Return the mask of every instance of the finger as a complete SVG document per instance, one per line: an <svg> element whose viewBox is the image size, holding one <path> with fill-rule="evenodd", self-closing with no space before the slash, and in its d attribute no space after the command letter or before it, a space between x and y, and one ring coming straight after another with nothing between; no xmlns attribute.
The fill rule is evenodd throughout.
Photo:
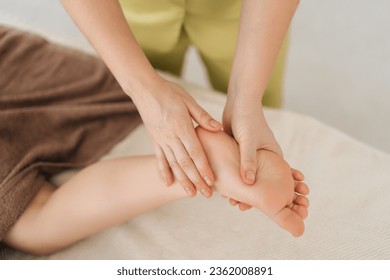
<svg viewBox="0 0 390 280"><path fill-rule="evenodd" d="M303 195L308 195L310 191L308 186L303 182L296 182L295 188L295 192Z"/></svg>
<svg viewBox="0 0 390 280"><path fill-rule="evenodd" d="M215 179L214 174L200 142L194 128L191 125L190 129L187 129L183 135L180 135L182 142L190 157L194 163L198 172L199 172L201 176L208 186L212 187L214 183Z"/></svg>
<svg viewBox="0 0 390 280"><path fill-rule="evenodd" d="M172 151L169 147L165 147L163 150L166 157L169 165L175 176L189 196L191 196L191 197L196 195L196 189L186 175L181 168Z"/></svg>
<svg viewBox="0 0 390 280"><path fill-rule="evenodd" d="M227 105L225 105L225 108L223 112L223 131L227 133L229 135L233 137L233 134L231 124L231 111L226 108Z"/></svg>
<svg viewBox="0 0 390 280"><path fill-rule="evenodd" d="M255 144L246 142L241 142L243 143L239 143L240 153L240 164L241 162L240 170L241 176L243 180L246 184L250 185L254 184L256 180L257 164L257 150Z"/></svg>
<svg viewBox="0 0 390 280"><path fill-rule="evenodd" d="M304 179L304 176L302 172L296 169L292 168L291 169L294 180L301 181L305 180Z"/></svg>
<svg viewBox="0 0 390 280"><path fill-rule="evenodd" d="M194 162L189 155L182 142L178 138L172 148L178 163L181 169L196 188L206 197L210 197L212 194L212 189L209 187L201 176L196 167Z"/></svg>
<svg viewBox="0 0 390 280"><path fill-rule="evenodd" d="M234 138L233 132L231 128L230 124L224 123L223 126L222 130L227 134L232 137Z"/></svg>
<svg viewBox="0 0 390 280"><path fill-rule="evenodd" d="M191 116L199 125L205 129L212 131L216 131L221 130L222 126L222 124L210 116L195 100L191 98L191 100L187 101L186 104L188 109Z"/></svg>
<svg viewBox="0 0 390 280"><path fill-rule="evenodd" d="M170 167L163 151L160 146L156 143L154 145L157 163L158 168L160 176L164 181L167 186L170 186L173 182L173 175Z"/></svg>

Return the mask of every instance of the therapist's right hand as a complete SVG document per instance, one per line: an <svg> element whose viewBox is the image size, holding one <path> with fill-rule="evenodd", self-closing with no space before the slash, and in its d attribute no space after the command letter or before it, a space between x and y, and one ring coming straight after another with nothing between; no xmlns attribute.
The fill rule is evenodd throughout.
<svg viewBox="0 0 390 280"><path fill-rule="evenodd" d="M173 174L183 187L189 196L195 196L198 189L205 197L209 197L213 194L211 187L214 183L215 179L213 172L199 140L196 134L192 120L193 120L206 130L213 131L218 131L222 129L222 124L215 120L183 89L174 83L162 78L143 89L145 91L138 99L134 101L137 107L147 129L153 139L160 175L168 186L174 182Z"/></svg>

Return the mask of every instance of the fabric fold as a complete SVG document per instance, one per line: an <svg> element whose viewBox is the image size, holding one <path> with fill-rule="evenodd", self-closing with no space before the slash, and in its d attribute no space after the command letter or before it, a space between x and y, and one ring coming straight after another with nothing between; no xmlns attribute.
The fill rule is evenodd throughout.
<svg viewBox="0 0 390 280"><path fill-rule="evenodd" d="M69 168L79 168L93 163L141 123L141 119L133 102L122 90L111 73L101 60L88 54L49 42L42 37L8 27L0 25L0 230L0 241L8 230L18 219L44 182L57 173Z"/></svg>

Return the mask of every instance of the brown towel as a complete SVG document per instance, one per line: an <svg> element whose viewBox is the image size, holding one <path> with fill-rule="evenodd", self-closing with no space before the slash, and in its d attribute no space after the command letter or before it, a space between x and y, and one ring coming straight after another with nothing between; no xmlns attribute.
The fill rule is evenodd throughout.
<svg viewBox="0 0 390 280"><path fill-rule="evenodd" d="M4 237L5 233L16 222L45 180L49 180L51 176L65 169L82 167L95 161L136 127L141 121L135 106L130 99L121 89L105 65L97 58L72 49L50 43L43 38L0 25L0 242Z"/></svg>

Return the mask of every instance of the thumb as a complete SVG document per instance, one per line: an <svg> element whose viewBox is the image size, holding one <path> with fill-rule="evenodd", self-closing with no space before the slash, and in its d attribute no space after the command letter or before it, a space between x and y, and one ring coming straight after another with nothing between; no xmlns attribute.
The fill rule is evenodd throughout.
<svg viewBox="0 0 390 280"><path fill-rule="evenodd" d="M255 183L256 182L257 164L257 149L255 144L254 143L246 142L241 142L243 143L239 143L240 153L240 170L241 176L243 180L246 184L251 185Z"/></svg>
<svg viewBox="0 0 390 280"><path fill-rule="evenodd" d="M233 136L233 134L231 122L231 117L232 119L231 113L230 111L226 109L226 106L223 112L223 120L222 118L223 126L223 130L228 134L231 136Z"/></svg>
<svg viewBox="0 0 390 280"><path fill-rule="evenodd" d="M195 100L191 100L191 101L186 103L187 107L192 118L203 128L210 131L216 131L221 130L222 126L222 124L210 116L209 113L204 110Z"/></svg>

